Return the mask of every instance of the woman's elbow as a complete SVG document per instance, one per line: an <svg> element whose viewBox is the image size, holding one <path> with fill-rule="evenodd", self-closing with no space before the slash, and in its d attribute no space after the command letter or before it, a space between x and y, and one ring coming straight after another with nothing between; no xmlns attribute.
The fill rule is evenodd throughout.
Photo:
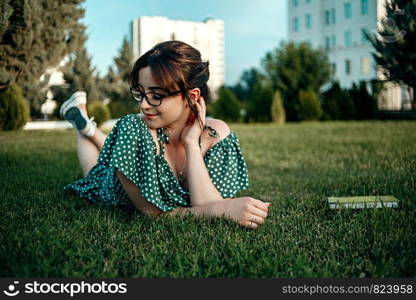
<svg viewBox="0 0 416 300"><path fill-rule="evenodd" d="M150 217L158 217L163 211L157 207L151 203L150 203L143 197L139 188L122 173L116 169L116 173L126 193L138 211L139 211Z"/></svg>

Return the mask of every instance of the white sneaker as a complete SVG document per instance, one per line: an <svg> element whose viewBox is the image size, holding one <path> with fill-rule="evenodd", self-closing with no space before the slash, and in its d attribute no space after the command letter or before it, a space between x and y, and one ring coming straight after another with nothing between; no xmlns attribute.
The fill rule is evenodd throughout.
<svg viewBox="0 0 416 300"><path fill-rule="evenodd" d="M77 91L79 92L74 93L71 97L62 104L60 111L61 118L66 120L70 122L73 126L75 128L83 134L90 136L94 136L96 129L96 124L97 123L93 122L94 116L90 120L83 110L79 108L79 104L86 104L86 93L82 91Z"/></svg>

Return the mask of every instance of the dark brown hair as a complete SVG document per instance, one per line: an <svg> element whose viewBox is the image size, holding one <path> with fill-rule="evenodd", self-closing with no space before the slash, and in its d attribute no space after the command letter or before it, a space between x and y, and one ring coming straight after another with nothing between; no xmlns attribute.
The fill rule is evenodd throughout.
<svg viewBox="0 0 416 300"><path fill-rule="evenodd" d="M191 114L186 125L192 124L197 117L202 128L202 120L199 118L197 108L192 102L187 92L190 89L199 88L206 103L211 102L211 97L207 82L209 78L209 61L202 62L200 52L192 46L180 41L167 41L159 43L140 57L135 63L129 77L129 84L134 89L139 89L139 70L145 67L149 66L155 81L159 86L168 92L172 92L179 89L187 102L191 110Z"/></svg>

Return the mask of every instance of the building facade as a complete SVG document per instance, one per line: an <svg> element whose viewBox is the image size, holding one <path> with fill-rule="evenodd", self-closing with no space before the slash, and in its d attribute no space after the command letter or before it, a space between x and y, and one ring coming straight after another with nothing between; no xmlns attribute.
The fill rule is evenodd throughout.
<svg viewBox="0 0 416 300"><path fill-rule="evenodd" d="M224 83L225 72L224 63L224 22L221 20L208 18L203 22L196 22L177 20L171 20L165 17L157 16L144 16L131 21L131 41L135 60L149 50L158 43L170 40L177 40L182 41L194 47L200 51L203 61L209 60L210 77L208 84L214 99L217 97L218 90Z"/></svg>
<svg viewBox="0 0 416 300"><path fill-rule="evenodd" d="M384 79L378 69L372 56L373 48L371 44L366 38L364 31L375 33L380 24L380 20L385 16L385 0L288 0L289 39L296 42L306 41L314 48L322 48L326 50L329 58L334 76L343 87L349 88L355 82L363 80ZM387 88L379 100L379 109L396 110L410 108L410 102L411 96L407 88L396 84L388 83Z"/></svg>

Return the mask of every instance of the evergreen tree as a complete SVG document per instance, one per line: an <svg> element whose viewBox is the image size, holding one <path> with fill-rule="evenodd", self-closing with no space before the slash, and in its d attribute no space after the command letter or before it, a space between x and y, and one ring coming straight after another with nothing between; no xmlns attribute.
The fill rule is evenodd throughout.
<svg viewBox="0 0 416 300"><path fill-rule="evenodd" d="M133 58L134 60L132 48L126 37L124 37L120 51L119 49L119 54L114 60L117 70L117 74L118 78L124 82L128 83L128 78L133 66Z"/></svg>
<svg viewBox="0 0 416 300"><path fill-rule="evenodd" d="M312 91L319 95L320 89L330 78L331 71L329 62L325 52L321 50L313 50L307 42L297 43L291 42L283 43L278 48L266 54L262 61L262 65L273 90L279 89L282 92L287 119L290 121L295 121L299 120L298 113L296 109L299 102L299 90L306 90Z"/></svg>
<svg viewBox="0 0 416 300"><path fill-rule="evenodd" d="M70 95L71 94L77 91L83 91L87 92L88 101L90 102L98 100L103 101L103 96L98 87L98 74L96 74L96 68L92 66L91 61L91 57L89 56L85 47L82 47L80 50L76 51L74 57L71 57L69 62L66 67L67 69L64 73L64 79L68 87L67 89Z"/></svg>
<svg viewBox="0 0 416 300"><path fill-rule="evenodd" d="M48 76L44 77L42 81L39 80L48 67L56 67L63 58L74 51L83 41L83 32L86 27L78 22L84 15L84 10L81 6L83 0L62 0L58 1L40 0L1 0L0 6L0 89L6 88L15 82L23 88L24 97L29 100L32 115L40 115L40 108L45 98L44 88L48 81Z"/></svg>
<svg viewBox="0 0 416 300"><path fill-rule="evenodd" d="M276 90L274 94L271 110L272 121L275 123L279 124L283 124L284 123L286 119L285 112L283 105L283 101L282 96L279 90Z"/></svg>
<svg viewBox="0 0 416 300"><path fill-rule="evenodd" d="M107 74L103 79L101 83L102 89L107 97L111 100L109 106L111 111L112 117L117 118L129 113L136 113L140 110L137 102L131 99L131 97L129 89L128 78L133 66L134 60L132 48L126 37L124 37L121 48L119 50L118 56L114 58L114 66L110 66Z"/></svg>
<svg viewBox="0 0 416 300"><path fill-rule="evenodd" d="M54 96L53 98L58 104L54 112L54 117L60 118L59 113L62 103L68 99L71 95L77 91L86 91L88 103L104 100L104 96L99 87L100 81L99 75L96 72L96 68L92 66L91 59L85 47L81 47L79 50L75 51L73 55L71 55L67 64L60 69L63 73L63 77L66 83L62 86L51 86L50 88Z"/></svg>
<svg viewBox="0 0 416 300"><path fill-rule="evenodd" d="M386 18L382 21L382 25L378 31L378 35L373 35L366 31L366 33L375 50L373 54L374 59L381 69L388 80L402 84L404 83L413 89L413 103L415 108L416 102L416 21L416 0L393 0L391 1L386 1Z"/></svg>

